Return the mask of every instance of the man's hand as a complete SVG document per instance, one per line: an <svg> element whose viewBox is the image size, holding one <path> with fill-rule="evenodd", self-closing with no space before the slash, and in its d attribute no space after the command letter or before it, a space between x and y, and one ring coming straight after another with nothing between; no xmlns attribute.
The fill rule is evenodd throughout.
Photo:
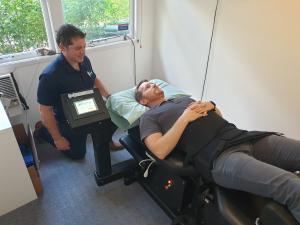
<svg viewBox="0 0 300 225"><path fill-rule="evenodd" d="M54 141L54 143L57 149L62 151L70 149L70 145L69 141L62 136L57 125L57 122L54 116L53 108L52 106L40 105L40 109L41 117L43 123L51 135Z"/></svg>
<svg viewBox="0 0 300 225"><path fill-rule="evenodd" d="M70 148L70 144L68 140L66 138L62 137L56 140L54 140L54 143L57 149L58 150L62 151L69 150Z"/></svg>
<svg viewBox="0 0 300 225"><path fill-rule="evenodd" d="M195 102L193 102L187 107L181 116L187 123L189 123L199 118L207 115L207 105L203 103Z"/></svg>
<svg viewBox="0 0 300 225"><path fill-rule="evenodd" d="M197 101L192 103L188 106L192 106L192 109L194 109L198 111L198 112L202 112L206 111L207 112L213 109L214 109L214 105L210 102L205 102Z"/></svg>

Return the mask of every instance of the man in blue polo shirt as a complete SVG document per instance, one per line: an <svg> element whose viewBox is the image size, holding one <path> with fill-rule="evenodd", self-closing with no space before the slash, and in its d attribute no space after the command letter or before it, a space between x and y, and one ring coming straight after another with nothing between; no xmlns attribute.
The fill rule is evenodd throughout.
<svg viewBox="0 0 300 225"><path fill-rule="evenodd" d="M39 127L38 132L39 137L40 137L56 147L59 150L72 159L80 159L84 157L86 152L86 141L87 135L75 133L70 129L66 121L63 111L60 96L63 93L68 93L80 91L96 87L103 97L109 97L110 94L108 90L95 74L92 68L91 63L87 56L85 56L85 49L86 45L85 38L85 34L81 30L70 24L66 24L61 26L57 33L56 41L62 53L51 63L46 67L40 76L37 94L37 99L40 106L40 112L43 125ZM112 136L117 127L111 122L107 131ZM109 145L115 147L121 147L119 146Z"/></svg>

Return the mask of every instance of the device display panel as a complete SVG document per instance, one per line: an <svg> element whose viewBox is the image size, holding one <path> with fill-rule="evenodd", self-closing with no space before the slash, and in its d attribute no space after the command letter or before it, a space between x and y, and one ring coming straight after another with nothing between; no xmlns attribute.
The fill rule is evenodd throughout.
<svg viewBox="0 0 300 225"><path fill-rule="evenodd" d="M92 112L99 110L97 105L94 99L95 98L90 98L86 99L73 102L74 105L76 110L77 115L80 115Z"/></svg>

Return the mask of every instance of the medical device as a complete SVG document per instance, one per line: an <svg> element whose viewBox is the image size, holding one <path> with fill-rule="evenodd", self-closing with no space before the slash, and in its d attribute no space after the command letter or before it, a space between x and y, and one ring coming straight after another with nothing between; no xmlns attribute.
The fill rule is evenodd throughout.
<svg viewBox="0 0 300 225"><path fill-rule="evenodd" d="M127 176L132 169L136 166L133 159L129 159L120 163L112 165L111 161L109 148L110 134L107 130L110 126L110 117L104 101L97 88L73 93L66 93L61 95L61 101L64 113L65 116L70 127L74 132L81 133L87 133L91 134L94 150L96 169L94 175L96 182L99 186L109 183L113 181Z"/></svg>
<svg viewBox="0 0 300 225"><path fill-rule="evenodd" d="M61 99L64 112L66 118L69 124L72 129L81 128L84 126L89 126L93 124L104 120L109 119L109 115L102 97L97 89L90 89L92 90L87 90L79 92L73 93L66 93L61 95Z"/></svg>

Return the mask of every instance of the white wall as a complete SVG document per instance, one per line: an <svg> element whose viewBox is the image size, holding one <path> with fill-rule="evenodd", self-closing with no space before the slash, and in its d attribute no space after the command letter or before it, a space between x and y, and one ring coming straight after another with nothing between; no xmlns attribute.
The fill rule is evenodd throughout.
<svg viewBox="0 0 300 225"><path fill-rule="evenodd" d="M87 49L87 53L92 63L93 68L95 72L105 84L112 93L118 91L134 86L133 47L130 41L126 41L118 44L108 46L98 47ZM52 56L50 57L42 57L32 60L27 60L16 63L8 63L0 65L0 74L14 72L17 81L20 87L20 91L25 98L30 108L27 114L27 120L25 113L23 117L18 117L13 119L13 123L28 121L33 128L34 123L39 120L38 105L36 101L36 95L39 75L46 66L48 64L56 57ZM136 44L137 80L151 77L152 67L153 17L153 1L143 1L142 10L140 5L138 5L138 14L139 18L138 25L140 29L138 31L138 38L142 40L142 44Z"/></svg>
<svg viewBox="0 0 300 225"><path fill-rule="evenodd" d="M300 90L300 65L298 61L300 57L300 2L296 0L267 0L263 1L255 0L236 1L232 0L220 0L215 32L205 94L204 98L215 100L225 117L242 128L248 129L271 130L283 132L288 136L300 139L300 106L299 102ZM167 80L191 93L198 99L201 95L201 91L213 17L213 12L216 1L198 0L181 1L177 0L161 0L156 2L155 40L153 60L153 74Z"/></svg>
<svg viewBox="0 0 300 225"><path fill-rule="evenodd" d="M202 75L204 74L209 43L212 22L213 10L215 3L214 1L206 0L191 0L187 1L177 0L157 0L155 10L156 14L155 17L153 61L153 76L164 79L199 97L199 87L202 86Z"/></svg>

